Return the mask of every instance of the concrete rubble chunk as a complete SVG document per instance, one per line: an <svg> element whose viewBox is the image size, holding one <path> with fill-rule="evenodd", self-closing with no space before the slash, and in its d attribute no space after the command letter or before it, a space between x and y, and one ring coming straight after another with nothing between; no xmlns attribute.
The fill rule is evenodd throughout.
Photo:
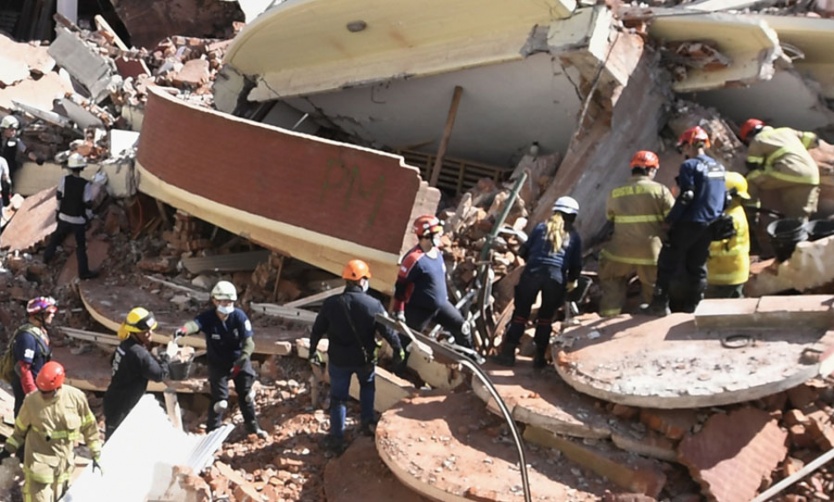
<svg viewBox="0 0 834 502"><path fill-rule="evenodd" d="M58 203L56 197L57 188L53 187L42 191L25 199L0 236L0 248L7 249L11 251L23 251L45 240L58 227L55 215L58 208Z"/></svg>
<svg viewBox="0 0 834 502"><path fill-rule="evenodd" d="M678 449L680 462L687 466L694 479L701 485L704 495L717 502L748 502L754 498L764 478L769 477L771 473L787 454L787 434L767 412L748 407L729 413L718 413L709 418L701 431L682 440Z"/></svg>
<svg viewBox="0 0 834 502"><path fill-rule="evenodd" d="M56 38L49 47L48 51L58 64L68 72L89 91L91 98L97 103L102 101L109 95L108 88L111 82L111 78L115 73L115 65L111 60L100 55L74 33L62 27L58 27Z"/></svg>

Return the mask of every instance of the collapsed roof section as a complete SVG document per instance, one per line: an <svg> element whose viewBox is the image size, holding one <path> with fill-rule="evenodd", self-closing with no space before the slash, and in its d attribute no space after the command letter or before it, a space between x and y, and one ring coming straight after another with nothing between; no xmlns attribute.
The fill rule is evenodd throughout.
<svg viewBox="0 0 834 502"><path fill-rule="evenodd" d="M436 212L440 193L420 180L417 169L406 165L401 157L259 124L184 103L153 89L148 100L136 165L140 191L209 222L283 254L297 258L335 274L340 274L345 262L358 256L367 261L373 271L372 288L390 293L396 278L399 255L414 243L410 224L417 215Z"/></svg>

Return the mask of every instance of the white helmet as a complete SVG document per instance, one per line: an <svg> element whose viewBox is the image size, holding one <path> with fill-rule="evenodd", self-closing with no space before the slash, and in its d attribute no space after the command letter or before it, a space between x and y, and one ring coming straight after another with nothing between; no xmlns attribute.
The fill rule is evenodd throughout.
<svg viewBox="0 0 834 502"><path fill-rule="evenodd" d="M231 282L225 281L219 281L214 287L211 292L211 297L218 300L226 300L237 301L237 292L235 286Z"/></svg>
<svg viewBox="0 0 834 502"><path fill-rule="evenodd" d="M87 164L85 157L79 153L76 152L71 154L68 158L67 163L67 167L72 170L86 168Z"/></svg>
<svg viewBox="0 0 834 502"><path fill-rule="evenodd" d="M579 210L579 205L577 201L573 198L569 196L562 196L556 200L552 208L552 212L561 212L568 215L572 214L574 215L578 214Z"/></svg>
<svg viewBox="0 0 834 502"><path fill-rule="evenodd" d="M6 115L0 122L0 129L6 129L10 128L15 129L20 129L20 122L15 116L11 115Z"/></svg>

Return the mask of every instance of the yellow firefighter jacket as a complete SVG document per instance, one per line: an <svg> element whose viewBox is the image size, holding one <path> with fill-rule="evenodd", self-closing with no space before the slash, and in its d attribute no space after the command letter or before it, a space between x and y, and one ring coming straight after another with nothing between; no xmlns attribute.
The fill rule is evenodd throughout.
<svg viewBox="0 0 834 502"><path fill-rule="evenodd" d="M613 236L602 251L601 258L617 262L639 265L655 265L661 248L662 223L674 204L674 198L667 187L644 176L633 176L626 184L612 190L607 202L607 218L614 223Z"/></svg>
<svg viewBox="0 0 834 502"><path fill-rule="evenodd" d="M819 185L819 168L808 152L808 148L812 147L818 139L814 133L797 131L786 127L780 128L764 127L750 142L746 159L747 163L761 165L761 169L752 170L747 176L747 180L754 189L765 190L785 187L785 182L804 185Z"/></svg>
<svg viewBox="0 0 834 502"><path fill-rule="evenodd" d="M26 396L15 423L14 434L6 441L6 449L14 454L25 439L25 456L23 466L27 480L43 484L61 483L68 480L74 466L74 446L83 437L94 458L99 459L101 444L96 420L82 391L64 384L51 396L46 396L38 390Z"/></svg>
<svg viewBox="0 0 834 502"><path fill-rule="evenodd" d="M707 267L708 272L707 276L708 284L713 285L737 285L746 283L749 277L750 261L749 257L750 251L750 238L748 224L744 209L738 202L734 201L729 209L724 212L733 218L736 235L727 240L711 242Z"/></svg>

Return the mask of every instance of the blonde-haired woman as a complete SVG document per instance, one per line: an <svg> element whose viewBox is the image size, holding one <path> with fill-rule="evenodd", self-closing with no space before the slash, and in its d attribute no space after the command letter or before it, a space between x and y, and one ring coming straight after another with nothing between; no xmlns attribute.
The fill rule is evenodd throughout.
<svg viewBox="0 0 834 502"><path fill-rule="evenodd" d="M559 306L563 304L569 285L575 285L580 275L582 267L582 248L580 236L572 228L579 209L579 203L571 197L562 196L553 205L553 214L548 220L537 225L518 254L526 260L526 265L515 291L513 317L504 336L501 352L492 359L497 363L506 366L513 366L515 362L515 351L525 330L532 306L540 292L542 300L538 313L534 338L536 348L533 364L534 368L546 367L546 353L552 330L553 319Z"/></svg>

